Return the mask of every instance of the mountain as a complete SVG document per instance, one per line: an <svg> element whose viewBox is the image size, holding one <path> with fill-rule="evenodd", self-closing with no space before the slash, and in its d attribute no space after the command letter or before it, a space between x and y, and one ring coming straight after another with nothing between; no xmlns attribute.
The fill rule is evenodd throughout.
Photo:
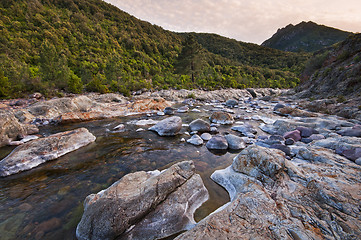
<svg viewBox="0 0 361 240"><path fill-rule="evenodd" d="M329 98L336 97L340 98L339 100L349 98L361 98L361 34L356 34L350 36L344 41L315 53L306 65L306 67L301 76L302 78L302 83L295 90L305 97Z"/></svg>
<svg viewBox="0 0 361 240"><path fill-rule="evenodd" d="M138 19L105 2L97 0L0 0L0 98L19 97L32 92L40 92L47 96L61 95L68 92L79 93L86 91L107 92L120 92L126 95L141 89L192 88L214 89L218 88L275 87L287 88L296 86L299 82L298 73L308 58L308 54L288 53L252 44L248 44L210 34L180 34L165 30L160 27Z"/></svg>
<svg viewBox="0 0 361 240"><path fill-rule="evenodd" d="M345 40L352 33L329 27L323 25L319 25L313 22L309 21L310 22L302 22L296 25L290 24L283 28L278 30L271 38L262 43L262 46L265 46L285 51L295 52L304 51L309 52L313 52L321 49L325 47L330 46L338 42Z"/></svg>

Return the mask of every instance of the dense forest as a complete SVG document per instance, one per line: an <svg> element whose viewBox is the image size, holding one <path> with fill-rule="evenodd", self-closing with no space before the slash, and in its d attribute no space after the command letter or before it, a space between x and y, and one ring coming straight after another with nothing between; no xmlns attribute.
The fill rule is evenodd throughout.
<svg viewBox="0 0 361 240"><path fill-rule="evenodd" d="M125 95L140 89L195 88L212 89L233 87L234 88L259 87L287 88L296 86L299 82L298 76L310 55L303 53L289 53L252 44L240 42L212 34L180 34L167 31L158 26L142 21L101 0L0 0L0 98L21 97L32 92L40 92L47 96L61 95L67 92L73 93L90 92L119 92Z"/></svg>

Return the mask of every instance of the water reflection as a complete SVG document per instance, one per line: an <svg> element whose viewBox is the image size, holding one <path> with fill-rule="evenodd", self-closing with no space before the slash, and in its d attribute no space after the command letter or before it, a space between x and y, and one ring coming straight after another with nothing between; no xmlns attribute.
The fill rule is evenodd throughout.
<svg viewBox="0 0 361 240"><path fill-rule="evenodd" d="M156 133L148 131L137 132L138 126L125 124L140 117L127 117L123 118L57 126L50 126L42 128L40 133L45 136L61 131L71 130L80 127L87 127L97 138L96 142L53 161L48 162L34 169L4 178L0 178L0 225L1 239L75 239L75 228L81 217L83 210L82 204L86 196L106 188L126 174L132 172L144 170L164 169L176 162L187 160L193 160L197 171L201 176L210 194L210 200L197 210L195 217L197 221L203 218L229 200L227 192L208 177L217 169L224 168L230 164L235 153L224 152L216 155L209 151L205 146L198 147L179 141L186 135L180 135L173 137L159 137ZM185 124L199 117L206 117L205 113L180 114ZM12 151L13 147L5 147L0 149L0 157L2 158ZM122 123L126 125L126 130L122 132L112 132L113 128ZM153 119L160 118L154 115Z"/></svg>

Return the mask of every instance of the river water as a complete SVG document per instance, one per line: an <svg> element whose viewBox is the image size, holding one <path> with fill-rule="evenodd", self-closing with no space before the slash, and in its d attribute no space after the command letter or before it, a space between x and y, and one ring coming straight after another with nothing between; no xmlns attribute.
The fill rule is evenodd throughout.
<svg viewBox="0 0 361 240"><path fill-rule="evenodd" d="M85 127L97 137L96 142L55 160L45 163L34 169L4 178L0 178L0 240L21 239L76 239L75 230L83 212L83 202L87 195L94 193L106 188L128 173L139 171L147 171L166 168L177 162L187 160L193 160L196 167L196 172L200 174L210 194L210 199L194 213L197 222L230 200L228 193L210 179L210 175L217 169L221 169L230 165L236 153L213 154L204 146L197 147L181 141L181 138L190 138L184 134L180 134L174 137L161 137L150 131L135 131L140 127L129 123L134 120L149 119L159 120L165 118L154 115L150 117L144 116L118 118L65 125L48 126L40 128L40 134L44 136L81 127ZM191 113L177 114L182 117L183 123L189 123L193 120L199 118L207 119L210 114L204 111L200 113ZM0 160L9 153L14 147L2 147L0 151ZM113 132L113 128L121 123L126 125L125 132ZM228 131L228 127L220 128L220 132ZM185 127L181 131L187 131Z"/></svg>

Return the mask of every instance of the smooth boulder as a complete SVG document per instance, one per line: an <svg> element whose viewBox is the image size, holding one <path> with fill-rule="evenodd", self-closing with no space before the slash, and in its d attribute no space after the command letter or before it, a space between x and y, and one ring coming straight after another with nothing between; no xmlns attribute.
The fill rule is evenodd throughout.
<svg viewBox="0 0 361 240"><path fill-rule="evenodd" d="M227 140L224 136L220 135L215 135L207 142L206 146L208 149L215 150L226 150L228 148L228 144Z"/></svg>
<svg viewBox="0 0 361 240"><path fill-rule="evenodd" d="M192 161L185 161L176 164L161 172L157 171L147 172L142 171L128 174L112 185L108 188L96 194L91 194L85 199L84 206L84 213L80 222L77 227L76 233L78 240L92 239L90 240L100 239L104 240L111 239L121 236L125 232L129 233L133 225L147 218L147 214L151 213L161 203L165 201L170 194L178 189L186 182L194 176L195 168ZM167 212L172 211L171 205ZM182 215L177 219L183 219ZM152 227L152 224L147 225Z"/></svg>
<svg viewBox="0 0 361 240"><path fill-rule="evenodd" d="M43 163L57 158L87 145L96 140L96 137L85 128L80 128L73 130L54 134L44 138L40 138L23 144L14 149L7 157L0 161L0 176L6 176L34 168Z"/></svg>
<svg viewBox="0 0 361 240"><path fill-rule="evenodd" d="M181 130L182 126L182 120L181 118L177 116L173 116L165 119L159 122L155 125L148 129L156 132L161 136L175 136Z"/></svg>
<svg viewBox="0 0 361 240"><path fill-rule="evenodd" d="M232 134L227 134L225 137L227 141L228 145L228 148L232 150L238 150L246 148L246 144L242 138Z"/></svg>
<svg viewBox="0 0 361 240"><path fill-rule="evenodd" d="M210 124L207 122L201 119L197 119L193 121L189 124L190 131L193 132L195 131L200 132L209 132L210 130Z"/></svg>

